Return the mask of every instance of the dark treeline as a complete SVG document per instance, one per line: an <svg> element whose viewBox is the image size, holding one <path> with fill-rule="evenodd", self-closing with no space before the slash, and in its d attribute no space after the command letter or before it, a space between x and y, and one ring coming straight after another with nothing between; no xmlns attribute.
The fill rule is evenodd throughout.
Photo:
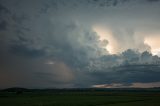
<svg viewBox="0 0 160 106"><path fill-rule="evenodd" d="M63 88L59 89L61 88L57 89L59 88L47 89L31 89L16 87L12 87L14 88L9 88L0 90L0 92L40 92L38 91L43 92L66 92L64 91L69 92L69 91L74 92L74 91L77 92L77 91L84 92L82 91L87 92L102 91L112 91L113 93L113 91L117 92L115 91L131 92L150 92L148 91L155 92L160 92L160 87L150 88Z"/></svg>

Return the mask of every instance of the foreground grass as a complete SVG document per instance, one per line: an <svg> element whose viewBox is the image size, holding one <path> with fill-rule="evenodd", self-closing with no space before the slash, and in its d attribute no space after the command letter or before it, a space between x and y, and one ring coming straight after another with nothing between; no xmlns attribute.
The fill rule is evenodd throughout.
<svg viewBox="0 0 160 106"><path fill-rule="evenodd" d="M12 93L6 92L1 92L0 95L0 106L160 106L160 92L125 92L119 91L115 92L109 91L102 91L78 92L79 91L75 92L69 91L71 92L60 92L56 93L50 92L25 92L21 94L17 94L13 92Z"/></svg>

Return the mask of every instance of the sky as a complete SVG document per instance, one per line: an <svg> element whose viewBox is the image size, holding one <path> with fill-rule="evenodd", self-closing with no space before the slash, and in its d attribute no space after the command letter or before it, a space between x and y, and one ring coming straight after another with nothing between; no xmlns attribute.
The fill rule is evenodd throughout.
<svg viewBox="0 0 160 106"><path fill-rule="evenodd" d="M86 88L90 87L103 88L127 88L134 87L139 88L160 87L160 0L0 0L0 89L4 88L13 87L38 88Z"/></svg>

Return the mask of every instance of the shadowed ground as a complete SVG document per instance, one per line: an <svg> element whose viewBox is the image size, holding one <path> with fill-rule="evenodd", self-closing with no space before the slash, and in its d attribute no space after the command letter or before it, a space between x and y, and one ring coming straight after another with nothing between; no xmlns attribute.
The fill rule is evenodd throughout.
<svg viewBox="0 0 160 106"><path fill-rule="evenodd" d="M74 90L68 91L63 90L59 91L35 91L37 90L33 91L13 92L8 92L4 91L0 93L0 105L3 106L160 106L160 92L158 91L144 91L111 91L90 91L92 90L86 91L88 90L78 91Z"/></svg>

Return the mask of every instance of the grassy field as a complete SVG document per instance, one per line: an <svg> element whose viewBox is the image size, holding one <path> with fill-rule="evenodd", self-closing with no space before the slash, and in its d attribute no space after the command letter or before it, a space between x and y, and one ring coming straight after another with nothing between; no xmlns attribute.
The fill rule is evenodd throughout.
<svg viewBox="0 0 160 106"><path fill-rule="evenodd" d="M15 92L0 92L0 106L160 106L160 92L154 92L150 91L146 92L140 91L141 92L133 91L60 91L56 92L46 91L35 91L33 92L25 92L18 94Z"/></svg>

